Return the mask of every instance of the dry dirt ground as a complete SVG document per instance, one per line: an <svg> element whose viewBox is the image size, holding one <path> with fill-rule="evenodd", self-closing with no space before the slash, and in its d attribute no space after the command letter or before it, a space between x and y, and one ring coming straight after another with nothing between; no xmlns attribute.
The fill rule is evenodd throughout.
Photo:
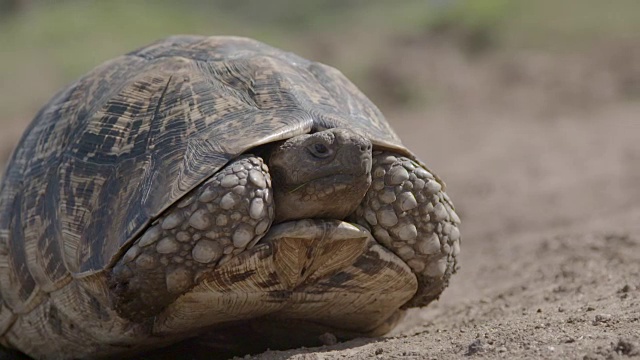
<svg viewBox="0 0 640 360"><path fill-rule="evenodd" d="M548 81L531 87L517 87L478 99L468 94L483 93L482 81L453 84L452 89L466 89L459 94L460 102L452 101L423 110L384 110L408 147L412 149L444 179L463 222L463 239L460 269L439 301L422 310L412 310L391 338L359 339L330 346L282 351L268 351L251 359L365 359L534 358L621 359L640 356L640 179L640 103L597 93L579 94L568 110L559 106L565 102L556 96L569 81L577 81L566 92L583 91L580 69L566 81L555 79L566 72L562 68L550 67L542 60L526 68L537 74L553 68L559 72L547 74ZM7 151L24 125L16 122L15 128L3 128L0 151ZM496 74L490 69L483 69L480 77L462 64L457 76L475 78ZM516 71L521 82L527 71ZM508 103L493 100L510 96Z"/></svg>

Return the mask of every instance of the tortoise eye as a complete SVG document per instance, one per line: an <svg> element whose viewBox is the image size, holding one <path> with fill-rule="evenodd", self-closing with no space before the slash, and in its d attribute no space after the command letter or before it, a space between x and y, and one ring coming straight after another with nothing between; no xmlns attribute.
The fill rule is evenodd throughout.
<svg viewBox="0 0 640 360"><path fill-rule="evenodd" d="M310 152L314 157L321 158L326 158L330 156L332 152L330 150L325 144L319 143L315 143L308 147Z"/></svg>

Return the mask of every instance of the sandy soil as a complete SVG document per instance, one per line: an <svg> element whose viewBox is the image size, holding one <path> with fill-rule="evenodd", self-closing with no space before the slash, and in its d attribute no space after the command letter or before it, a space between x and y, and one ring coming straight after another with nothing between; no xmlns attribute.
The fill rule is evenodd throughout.
<svg viewBox="0 0 640 360"><path fill-rule="evenodd" d="M581 74L591 73L590 66L583 66L575 85L561 80L536 86L513 87L496 94L486 94L477 86L486 82L452 84L452 89L469 89L460 95L461 102L449 101L424 111L384 109L406 144L447 181L448 190L463 221L463 240L461 268L439 301L426 309L412 310L393 336L380 339L360 339L325 347L266 352L251 359L386 359L511 358L515 359L540 358L618 359L640 356L640 182L640 103L618 98L614 95L587 92L593 87L579 85ZM17 121L0 134L0 150L5 157L25 123ZM568 109L559 107L564 90L577 99ZM461 65L459 76L478 79L476 72ZM534 74L547 66L544 59L527 68ZM482 76L496 75L495 65L487 66ZM556 75L542 70L551 79L564 72L561 68L550 66L558 71ZM545 92L548 87L561 93Z"/></svg>

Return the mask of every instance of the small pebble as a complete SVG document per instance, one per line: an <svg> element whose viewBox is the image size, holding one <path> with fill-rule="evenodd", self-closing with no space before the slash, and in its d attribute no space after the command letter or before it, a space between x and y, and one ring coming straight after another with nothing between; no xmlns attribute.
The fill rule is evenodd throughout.
<svg viewBox="0 0 640 360"><path fill-rule="evenodd" d="M597 314L594 319L594 325L598 324L599 323L607 323L612 319L612 315L610 314Z"/></svg>

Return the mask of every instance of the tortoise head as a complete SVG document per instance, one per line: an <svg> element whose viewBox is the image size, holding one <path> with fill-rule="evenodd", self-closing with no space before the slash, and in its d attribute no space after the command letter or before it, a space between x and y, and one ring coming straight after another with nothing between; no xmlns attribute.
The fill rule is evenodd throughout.
<svg viewBox="0 0 640 360"><path fill-rule="evenodd" d="M273 182L274 199L276 203L276 222L307 218L327 218L342 219L352 213L362 200L371 184L372 144L367 138L348 129L337 128L294 137L276 146L269 159L269 165Z"/></svg>

